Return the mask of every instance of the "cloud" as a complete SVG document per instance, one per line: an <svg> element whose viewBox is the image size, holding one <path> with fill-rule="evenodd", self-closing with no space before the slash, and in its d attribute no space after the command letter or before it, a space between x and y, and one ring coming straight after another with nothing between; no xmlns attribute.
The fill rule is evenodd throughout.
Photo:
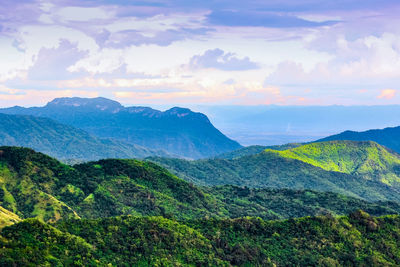
<svg viewBox="0 0 400 267"><path fill-rule="evenodd" d="M33 80L63 80L75 78L78 76L82 76L82 73L72 73L69 71L67 69L81 59L82 57L87 56L88 52L78 50L77 47L66 40L62 40L57 48L42 48L37 56L35 62L32 67L28 70L28 74L27 78Z"/></svg>
<svg viewBox="0 0 400 267"><path fill-rule="evenodd" d="M29 106L38 105L42 105L52 100L57 97L70 97L74 96L87 97L95 97L99 96L99 92L95 91L77 90L65 90L65 89L54 91L56 90L39 90L29 89L25 90L13 89L8 88L3 85L0 85L0 104L2 107L16 105Z"/></svg>
<svg viewBox="0 0 400 267"><path fill-rule="evenodd" d="M69 21L86 22L92 20L100 20L109 19L113 17L113 12L107 11L103 8L99 7L86 7L68 6L70 7L65 7L58 10L55 14L57 16L63 21Z"/></svg>
<svg viewBox="0 0 400 267"><path fill-rule="evenodd" d="M2 97L8 96L12 96L25 95L25 92L24 92L20 90L15 89L11 89L5 86L0 84L0 95L2 95Z"/></svg>
<svg viewBox="0 0 400 267"><path fill-rule="evenodd" d="M106 73L110 73L114 71L119 69L124 63L123 55L125 51L114 49L105 48L98 51L94 52L88 56L81 59L73 65L68 68L68 71L73 72L78 72L82 71L92 73L90 74Z"/></svg>
<svg viewBox="0 0 400 267"><path fill-rule="evenodd" d="M149 36L149 34L135 29L119 31L112 33L105 30L98 35L96 39L101 46L116 48L121 48L128 47L133 45L138 46L145 44L156 44L160 46L167 46L177 41L183 40L205 35L209 32L213 31L211 28L201 27L196 29L181 28L177 30L168 29L168 30L156 32Z"/></svg>
<svg viewBox="0 0 400 267"><path fill-rule="evenodd" d="M321 88L327 85L338 88L345 88L348 86L357 86L357 89L363 88L380 87L384 86L390 87L400 82L400 35L396 35L391 33L383 33L382 35L376 36L366 36L352 40L347 39L343 36L337 36L333 43L334 56L329 60L317 64L313 67L307 70L302 62L285 61L278 64L273 72L267 76L265 83L271 84L297 86L318 86Z"/></svg>
<svg viewBox="0 0 400 267"><path fill-rule="evenodd" d="M209 50L205 51L204 54L195 56L190 59L189 66L192 69L212 68L227 71L241 71L258 69L261 67L257 63L253 62L247 57L242 58L238 58L235 53L227 53L222 50L217 48L218 49Z"/></svg>
<svg viewBox="0 0 400 267"><path fill-rule="evenodd" d="M296 27L294 28L309 27L318 27L322 26L333 25L339 21L327 21L319 22L303 19L298 17L285 14L278 14L267 12L263 12L245 11L241 10L237 11L225 11L215 11L211 12L208 16L208 21L212 24L228 26L235 26L258 27L285 28L289 28Z"/></svg>
<svg viewBox="0 0 400 267"><path fill-rule="evenodd" d="M377 98L381 99L385 99L389 100L394 98L397 92L395 91L397 90L391 89L385 89L381 91L380 95L377 96Z"/></svg>

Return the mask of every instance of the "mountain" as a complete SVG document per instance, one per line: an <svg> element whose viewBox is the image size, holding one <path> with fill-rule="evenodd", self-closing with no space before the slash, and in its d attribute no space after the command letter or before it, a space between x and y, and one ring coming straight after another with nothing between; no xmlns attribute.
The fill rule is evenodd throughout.
<svg viewBox="0 0 400 267"><path fill-rule="evenodd" d="M159 217L141 217L125 216L92 220L69 220L50 225L34 219L29 219L4 228L0 234L0 265L5 266L47 265L52 266L115 266L119 265L134 266L398 266L400 262L400 216L373 217L362 211L357 211L347 216L333 217L329 215L277 221L265 221L259 218L222 219L208 218L192 220L178 220Z"/></svg>
<svg viewBox="0 0 400 267"><path fill-rule="evenodd" d="M201 187L189 183L173 175L163 168L151 162L128 159L107 159L69 166L61 163L55 159L27 148L13 147L0 147L0 266L112 266L116 265L137 266L298 266L369 266L378 265L395 266L400 264L400 215L374 217L359 209L363 209L375 215L400 214L400 203L383 201L372 203L361 199L330 192L268 188L254 188L231 186ZM318 175L325 173L336 175L337 183L346 184L353 176L364 183L349 182L354 187L375 185L377 194L388 195L391 187L344 173L327 171L298 160L281 157L275 152L266 151L248 158L268 155L272 160L278 156L289 166L295 161L297 170L302 165L321 171ZM314 217L294 218L306 215L319 216ZM350 212L348 216L335 217Z"/></svg>
<svg viewBox="0 0 400 267"><path fill-rule="evenodd" d="M180 179L154 163L127 159L109 159L70 166L63 164L48 156L26 148L0 147L0 206L22 218L38 218L47 222L55 222L61 219L76 218L98 218L124 215L147 216L161 216L180 219L193 219L206 217L225 218L236 218L246 216L254 216L266 219L279 219L324 214L344 215L357 209L363 209L374 215L395 214L400 213L400 205L393 202L380 202L372 203L361 199L330 192L319 192L307 190L273 189L269 188L257 189L233 186L199 187Z"/></svg>
<svg viewBox="0 0 400 267"><path fill-rule="evenodd" d="M283 157L302 161L329 171L333 171L346 173L354 175L361 176L366 179L378 181L393 186L400 187L400 157L396 154L392 153L377 143L370 141L329 141L325 142L319 142L308 144L298 147L282 151L267 150L270 152L278 154Z"/></svg>
<svg viewBox="0 0 400 267"><path fill-rule="evenodd" d="M56 98L43 107L26 108L18 107L0 109L2 113L40 116L50 118L62 123L82 129L100 138L111 138L157 150L164 150L172 154L188 158L199 158L212 156L237 149L241 147L238 143L228 138L215 128L204 114L193 112L188 109L175 107L163 112L146 107L124 107L117 102L104 98Z"/></svg>
<svg viewBox="0 0 400 267"><path fill-rule="evenodd" d="M359 132L353 131L345 131L341 133L323 138L315 142L329 141L336 140L343 140L366 141L374 141L380 144L397 152L400 153L400 126L398 127L390 127L382 129L377 129Z"/></svg>
<svg viewBox="0 0 400 267"><path fill-rule="evenodd" d="M102 158L141 158L153 155L168 156L168 153L161 151L155 151L136 145L110 139L103 139L95 137L80 129L62 124L50 119L39 117L19 115L9 115L0 113L0 145L29 147L62 160L72 159L79 160L94 160Z"/></svg>
<svg viewBox="0 0 400 267"><path fill-rule="evenodd" d="M187 160L168 158L147 158L161 165L185 180L202 185L223 185L227 184L252 187L266 187L300 189L307 189L321 191L329 191L373 201L380 200L398 200L400 191L398 182L399 158L375 143L362 143L341 142L324 144L320 143L302 146L284 151L266 150L258 154L231 159L212 159L191 161ZM313 161L305 157L295 157L291 151L303 151L309 150L316 155ZM326 151L321 152L322 147L332 151L331 155ZM339 172L340 168L349 168L345 171Z"/></svg>

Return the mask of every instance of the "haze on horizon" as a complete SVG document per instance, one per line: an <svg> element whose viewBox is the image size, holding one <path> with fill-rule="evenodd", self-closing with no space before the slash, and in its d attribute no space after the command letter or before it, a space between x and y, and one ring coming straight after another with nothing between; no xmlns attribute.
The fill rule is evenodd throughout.
<svg viewBox="0 0 400 267"><path fill-rule="evenodd" d="M383 105L400 103L398 92L400 81L400 29L394 25L400 25L400 3L395 0L374 1L370 0L351 0L329 1L320 0L238 1L122 1L118 0L84 1L4 0L0 11L0 106L21 105L25 106L42 105L56 97L70 96L89 97L101 96L114 99L124 104L181 105L199 104L222 105Z"/></svg>

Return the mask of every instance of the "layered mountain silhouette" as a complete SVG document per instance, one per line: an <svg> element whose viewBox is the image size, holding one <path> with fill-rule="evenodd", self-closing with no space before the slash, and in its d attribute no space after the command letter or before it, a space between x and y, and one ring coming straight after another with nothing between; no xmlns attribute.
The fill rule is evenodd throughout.
<svg viewBox="0 0 400 267"><path fill-rule="evenodd" d="M400 214L400 205L395 202L381 201L373 202L341 194L308 190L239 187L233 186L199 187L177 177L154 163L129 159L109 159L83 163L72 166L66 165L44 154L25 148L0 146L0 266L50 265L99 266L117 265L142 266L180 265L221 266L322 265L330 266L371 265L398 265L400 219L398 215L390 215L376 218L370 215ZM300 184L307 185L307 175L311 185L319 175L319 182L327 181L322 186L335 184L354 194L370 189L368 196L375 194L388 197L396 193L393 186L382 187L380 182L340 172L328 171L296 159L281 156L274 152L265 151L259 154L247 157L257 157L255 162L262 165L257 171L261 179L266 178L261 175L270 169L278 175L277 179L289 186L301 178ZM295 174L286 178L289 172L280 173L274 168L281 168L280 160ZM272 160L266 169L260 162ZM256 165L249 164L249 172ZM327 176L322 173L331 173L332 179ZM309 215L317 217L294 218ZM335 216L351 213L347 216ZM308 153L307 158L314 154Z"/></svg>
<svg viewBox="0 0 400 267"><path fill-rule="evenodd" d="M400 205L393 202L379 202L373 203L359 198L335 193L306 190L274 189L270 188L256 189L234 186L200 187L178 178L163 168L151 162L126 159L109 159L79 164L72 167L61 163L55 159L27 148L9 147L0 147L0 204L5 210L1 210L0 217L5 225L22 218L38 218L44 221L53 222L63 219L97 218L124 215L173 217L184 219L202 218L206 216L218 218L234 218L246 216L254 216L266 219L277 219L329 213L336 214L345 214L361 208L375 215L400 213ZM343 183L344 178L352 179L351 176L338 176L339 183ZM348 185L359 185L350 180ZM320 177L321 181L328 177ZM367 184L361 190L368 188ZM333 183L332 180L325 183Z"/></svg>
<svg viewBox="0 0 400 267"><path fill-rule="evenodd" d="M164 151L156 151L122 141L103 138L98 138L80 129L59 123L51 119L25 115L10 115L0 113L0 145L10 145L15 146L28 147L47 154L62 160L84 161L93 160L104 158L142 158L155 155L162 156L168 156L168 153Z"/></svg>
<svg viewBox="0 0 400 267"><path fill-rule="evenodd" d="M341 133L323 138L317 141L318 142L324 141L341 140L367 141L374 141L395 151L400 154L400 126L397 127L390 127L382 129L374 129L360 132L354 131L345 131Z"/></svg>
<svg viewBox="0 0 400 267"><path fill-rule="evenodd" d="M371 200L400 200L400 158L375 142L337 141L309 144L284 150L278 150L266 149L261 153L228 159L211 159L191 161L171 158L148 158L162 165L178 176L194 183L202 185L220 185L229 184L259 188L266 187L301 189L309 189L321 191L330 191Z"/></svg>
<svg viewBox="0 0 400 267"><path fill-rule="evenodd" d="M199 158L212 156L237 149L241 147L236 141L231 140L214 127L205 114L193 112L188 109L175 107L163 112L147 107L125 107L115 101L104 98L75 98L56 98L43 107L24 108L16 106L11 108L0 109L0 112L10 114L30 115L50 118L59 122L82 129L97 137L104 138L112 138L156 150L164 150L172 154L188 158Z"/></svg>

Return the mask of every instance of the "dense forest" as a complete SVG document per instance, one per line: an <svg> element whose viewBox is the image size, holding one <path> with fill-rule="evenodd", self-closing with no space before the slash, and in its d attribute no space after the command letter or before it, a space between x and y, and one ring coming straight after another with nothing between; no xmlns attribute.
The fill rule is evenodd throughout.
<svg viewBox="0 0 400 267"><path fill-rule="evenodd" d="M125 159L109 159L69 166L41 153L26 148L0 147L0 205L22 218L35 217L47 222L54 222L60 219L71 218L95 218L125 215L150 216L161 216L180 219L193 219L206 217L225 218L234 218L246 216L254 216L266 219L278 219L325 214L343 215L361 208L374 215L394 214L400 212L400 206L392 201L369 201L351 196L336 193L297 189L279 189L265 188L259 189L242 186L228 186L206 187L194 185L175 176L163 168L151 162Z"/></svg>
<svg viewBox="0 0 400 267"><path fill-rule="evenodd" d="M398 266L400 262L400 216L373 217L362 211L357 211L349 215L335 218L330 215L278 221L265 221L259 218L222 219L208 218L192 220L178 220L161 217L142 217L126 216L101 219L78 219L62 221L55 224L47 224L35 219L28 219L4 228L1 233L0 244L0 266L14 265L35 266L39 265L114 266L246 266Z"/></svg>
<svg viewBox="0 0 400 267"><path fill-rule="evenodd" d="M164 168L152 162L129 159L108 159L83 163L70 166L46 155L27 148L11 147L0 147L0 265L35 266L39 265L112 266L163 266L167 265L212 266L249 266L322 265L326 266L359 265L398 265L400 261L400 216L400 204L388 198L363 198L351 192L347 194L298 188L259 188L243 185L229 185L207 186L194 184L177 177ZM296 166L310 166L321 173L327 173L344 181L355 181L355 176L340 172L327 171L296 159L286 158L287 162L295 162ZM277 152L263 152L258 154L244 157L263 159L276 160ZM222 162L230 161L225 159L213 159ZM387 192L395 192L387 185Z"/></svg>
<svg viewBox="0 0 400 267"><path fill-rule="evenodd" d="M342 141L329 141L302 145L280 150L266 149L259 153L229 159L219 158L196 160L189 160L170 158L151 157L146 159L163 166L176 175L195 184L208 186L228 184L258 188L272 187L277 188L305 189L334 192L364 199L370 201L400 201L400 175L400 159L397 154L393 153L376 143L372 142Z"/></svg>

